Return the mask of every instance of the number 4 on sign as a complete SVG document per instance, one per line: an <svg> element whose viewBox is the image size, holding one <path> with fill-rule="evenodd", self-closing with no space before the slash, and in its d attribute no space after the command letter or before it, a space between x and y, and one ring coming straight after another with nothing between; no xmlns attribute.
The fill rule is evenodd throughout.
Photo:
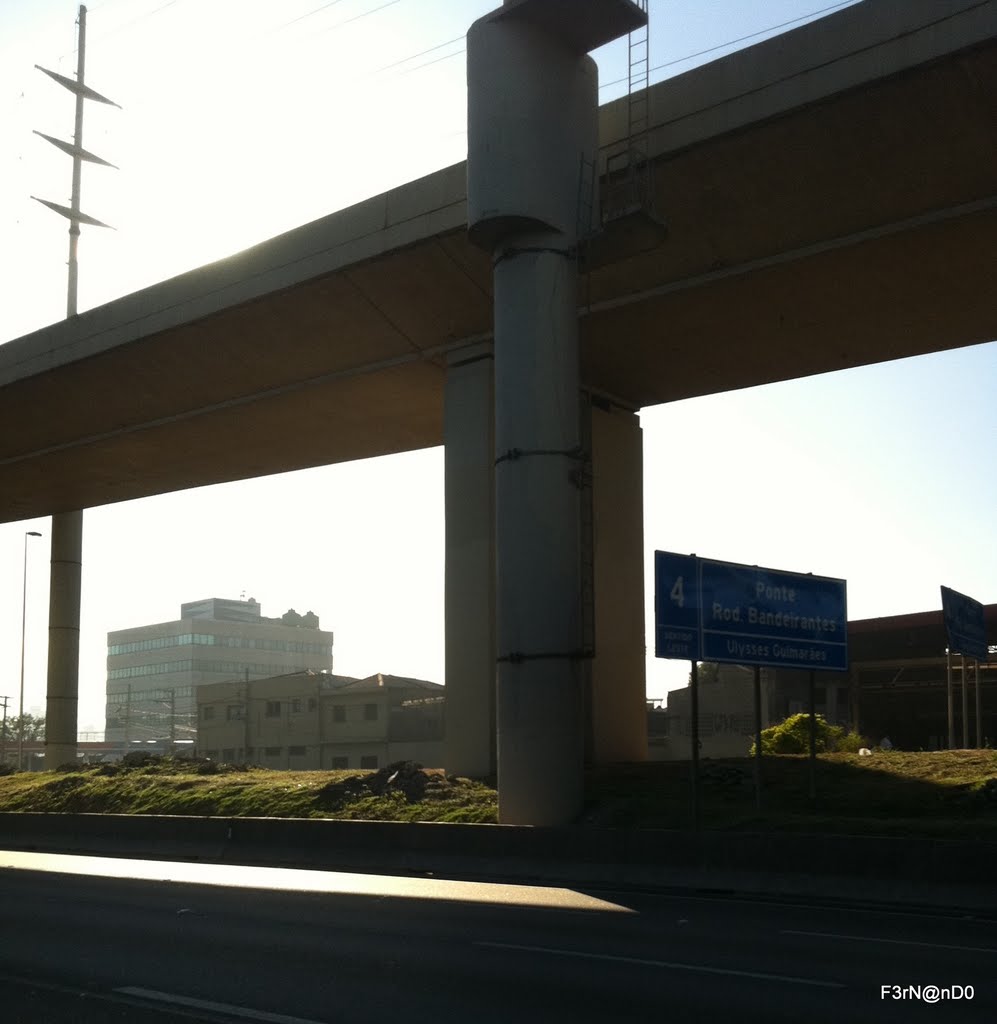
<svg viewBox="0 0 997 1024"><path fill-rule="evenodd" d="M680 575L676 579L670 593L670 599L680 608L684 608L685 601L684 594L684 577Z"/></svg>

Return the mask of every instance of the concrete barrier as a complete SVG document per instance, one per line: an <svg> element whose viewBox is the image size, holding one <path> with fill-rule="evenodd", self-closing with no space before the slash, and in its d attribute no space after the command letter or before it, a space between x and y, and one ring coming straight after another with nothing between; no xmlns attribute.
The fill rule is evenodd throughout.
<svg viewBox="0 0 997 1024"><path fill-rule="evenodd" d="M621 884L667 884L676 878L719 879L750 874L921 883L956 881L968 885L991 886L997 843L782 833L701 832L574 827L536 828L514 826L342 821L323 819L243 818L81 814L4 813L0 815L0 846L10 849L304 867L375 872L443 873L546 880L601 880Z"/></svg>

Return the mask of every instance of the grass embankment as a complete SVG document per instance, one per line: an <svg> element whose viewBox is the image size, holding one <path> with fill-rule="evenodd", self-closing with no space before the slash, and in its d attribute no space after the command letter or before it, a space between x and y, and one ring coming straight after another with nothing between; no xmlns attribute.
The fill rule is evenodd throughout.
<svg viewBox="0 0 997 1024"><path fill-rule="evenodd" d="M497 819L495 791L480 783L446 776L442 770L406 768L399 771L276 771L263 768L166 759L149 759L146 763L96 766L56 772L22 773L0 777L0 812L106 813L240 817L245 816L420 821L493 822Z"/></svg>
<svg viewBox="0 0 997 1024"><path fill-rule="evenodd" d="M20 811L345 818L375 820L491 823L497 821L496 791L485 784L410 765L400 770L289 772L239 766L154 759L145 764L96 766L68 771L18 774L0 777L0 812ZM751 759L701 761L700 820L705 829L756 831L801 831L997 840L997 753L986 750L941 752L876 752L871 758L850 754L820 754L817 761L815 805L809 800L809 758L793 754L764 759L762 811L756 810ZM589 774L586 785L586 808L578 820L589 825L640 828L687 828L691 826L690 771L688 762L661 762L602 769Z"/></svg>
<svg viewBox="0 0 997 1024"><path fill-rule="evenodd" d="M699 805L702 828L751 831L805 831L859 834L997 840L997 753L991 750L925 752L877 751L870 757L841 753L819 754L816 763L816 801L810 801L810 763L806 755L781 755L763 758L762 810L756 809L753 759L706 760L700 763ZM688 762L663 762L610 769L593 773L588 786L589 807L582 819L594 824L613 826L687 828L692 824L690 770Z"/></svg>

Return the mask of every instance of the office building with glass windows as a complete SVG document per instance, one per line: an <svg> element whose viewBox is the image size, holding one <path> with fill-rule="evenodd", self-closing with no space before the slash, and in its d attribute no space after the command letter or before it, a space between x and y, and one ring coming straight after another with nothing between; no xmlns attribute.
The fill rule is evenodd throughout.
<svg viewBox="0 0 997 1024"><path fill-rule="evenodd" d="M295 672L332 672L333 632L320 630L318 617L311 612L300 615L292 609L279 618L264 617L257 601L213 598L182 604L178 620L108 632L105 741L122 742L126 748L156 742L170 746L192 747L196 736L196 690L201 684L269 678Z"/></svg>

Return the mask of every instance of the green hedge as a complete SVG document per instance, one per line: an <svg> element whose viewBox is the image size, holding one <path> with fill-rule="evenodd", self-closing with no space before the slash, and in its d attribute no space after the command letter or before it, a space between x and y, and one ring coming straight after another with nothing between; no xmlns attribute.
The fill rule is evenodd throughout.
<svg viewBox="0 0 997 1024"><path fill-rule="evenodd" d="M798 713L787 718L782 722L763 730L761 735L763 755L778 754L804 754L809 752L810 716L806 713ZM854 753L869 743L856 732L847 732L843 727L830 725L819 713L815 718L815 745L817 752L828 752L833 751ZM750 755L755 755L755 744L751 743Z"/></svg>

